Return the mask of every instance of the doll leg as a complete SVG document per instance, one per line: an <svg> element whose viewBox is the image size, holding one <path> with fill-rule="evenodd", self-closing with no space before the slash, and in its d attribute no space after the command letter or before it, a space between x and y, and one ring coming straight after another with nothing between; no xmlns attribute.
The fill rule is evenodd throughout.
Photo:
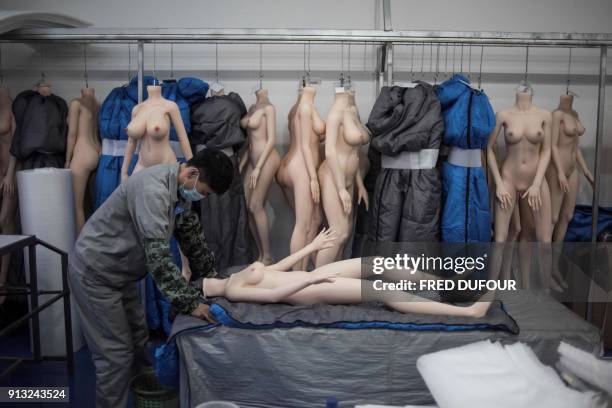
<svg viewBox="0 0 612 408"><path fill-rule="evenodd" d="M337 243L332 247L321 250L317 253L316 260L316 267L331 263L338 259L340 250L344 242L348 239L349 233L349 217L344 212L336 187L331 178L330 171L325 168L319 174L321 186L321 195L324 212L330 228L334 230L337 236Z"/></svg>
<svg viewBox="0 0 612 408"><path fill-rule="evenodd" d="M563 203L559 215L558 222L555 226L553 237L553 242L563 242L567 231L568 226L573 217L579 187L578 172L575 169L568 179L569 189L568 193L564 197ZM551 199L552 197L552 190L551 192Z"/></svg>
<svg viewBox="0 0 612 408"><path fill-rule="evenodd" d="M254 190L249 187L249 182L253 169L250 161L246 163L243 179L243 187L245 194L245 198L247 209L251 208L250 207ZM250 231L257 248L258 254L257 260L261 262L263 253L259 235L257 232L257 227L256 222L253 215L251 211L249 211L248 218L248 222Z"/></svg>
<svg viewBox="0 0 612 408"><path fill-rule="evenodd" d="M269 156L260 173L255 189L251 189L249 200L247 202L247 207L249 211L250 219L252 219L255 229L252 233L257 236L257 240L259 241L258 248L260 252L259 260L267 266L272 262L272 258L270 250L269 226L269 222L265 207L265 202L268 191L279 164L279 159L277 154L273 151ZM245 174L245 181L250 180L250 173L247 178Z"/></svg>
<svg viewBox="0 0 612 408"><path fill-rule="evenodd" d="M510 207L505 209L502 208L500 202L496 198L495 205L495 242L502 243L507 241L510 222L513 216L514 208L516 204L516 191L512 185L504 181L504 186L510 193L511 197L510 201L511 201Z"/></svg>
<svg viewBox="0 0 612 408"><path fill-rule="evenodd" d="M84 208L85 194L88 184L90 173L89 169L85 168L82 163L76 162L78 163L71 163L72 178L73 192L75 204L76 232L78 236L85 223L85 212Z"/></svg>
<svg viewBox="0 0 612 408"><path fill-rule="evenodd" d="M559 221L560 213L563 203L565 200L565 193L561 189L558 180L558 174L556 170L555 166L551 165L547 170L546 174L546 178L550 192L551 206L551 220L554 227Z"/></svg>
<svg viewBox="0 0 612 408"><path fill-rule="evenodd" d="M307 243L307 238L311 221L312 215L314 211L314 205L310 190L310 182L308 176L303 172L292 172L291 176L294 189L295 217L295 224L290 244L290 253L294 253L303 248ZM294 266L293 270L303 271L307 268L308 258L303 259Z"/></svg>

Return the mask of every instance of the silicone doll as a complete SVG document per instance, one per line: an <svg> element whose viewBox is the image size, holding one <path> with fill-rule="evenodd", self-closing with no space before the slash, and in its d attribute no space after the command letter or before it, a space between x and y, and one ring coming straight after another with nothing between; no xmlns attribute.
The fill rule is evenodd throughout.
<svg viewBox="0 0 612 408"><path fill-rule="evenodd" d="M268 91L262 88L256 92L256 103L250 107L248 114L241 121L241 126L247 129L248 135L247 152L243 155L244 167L244 187L249 215L249 225L259 252L259 261L267 265L273 261L270 250L270 230L268 218L265 209L265 203L268 190L280 164L280 156L275 147L276 137L276 111L268 98Z"/></svg>
<svg viewBox="0 0 612 408"><path fill-rule="evenodd" d="M577 165L592 186L594 179L578 146L579 137L585 133L585 129L582 124L576 111L572 108L574 97L569 94L561 96L559 106L552 114L552 161L548 168L546 175L550 190L552 208L553 238L553 242L563 242L569 223L573 217L579 185Z"/></svg>
<svg viewBox="0 0 612 408"><path fill-rule="evenodd" d="M343 90L336 93L335 98L326 121L326 132L325 159L319 168L318 174L321 185L322 202L325 216L329 225L338 235L337 245L323 250L318 253L316 259L316 266L318 267L340 259L345 245L353 229L354 219L352 212L352 204L355 194L357 179L361 180L361 174L359 170L359 156L360 146L369 141L369 133L361 124L358 112L354 102L354 95Z"/></svg>
<svg viewBox="0 0 612 408"><path fill-rule="evenodd" d="M97 168L101 147L98 132L98 118L99 104L95 97L94 88L84 88L81 92L81 97L70 102L68 117L68 132L65 168L72 170L72 180L76 214L76 221L77 235L79 234L85 222L84 200L90 174Z"/></svg>
<svg viewBox="0 0 612 408"><path fill-rule="evenodd" d="M317 169L321 161L319 146L322 136L325 132L325 123L321 118L314 104L315 88L307 85L303 90L294 111L290 112L289 119L290 130L293 134L289 150L281 162L277 175L277 179L295 212L295 224L290 243L290 253L294 253L303 248L316 233L320 219L317 215L320 199L320 193ZM309 260L305 258L295 268L305 270Z"/></svg>
<svg viewBox="0 0 612 408"><path fill-rule="evenodd" d="M143 168L149 167L158 164L168 164L177 162L176 155L170 144L169 138L171 125L173 125L177 133L180 146L186 160L190 159L193 155L179 109L176 103L163 98L161 86L147 86L148 98L143 102L135 106L132 111L132 119L127 128L127 133L129 137L126 147L121 173L122 182L128 178L128 169L138 141L141 142L137 163L133 171L136 172Z"/></svg>
<svg viewBox="0 0 612 408"><path fill-rule="evenodd" d="M517 92L515 105L496 113L496 126L489 139L487 150L488 163L495 182L496 189L495 216L495 242L507 242L509 227L518 198L526 199L534 219L536 239L541 242L551 242L551 206L548 185L544 176L550 160L551 150L551 135L552 117L549 111L533 106L531 92ZM494 150L498 135L503 127L507 153L500 172Z"/></svg>
<svg viewBox="0 0 612 408"><path fill-rule="evenodd" d="M17 205L17 196L15 188L15 174L17 163L17 159L9 153L13 136L16 128L16 124L12 111L12 101L8 89L1 87L0 90L0 234L15 234L15 220ZM5 285L8 274L10 259L10 254L5 254L0 261L0 290ZM4 301L6 297L0 296L0 306Z"/></svg>
<svg viewBox="0 0 612 408"><path fill-rule="evenodd" d="M257 262L225 279L205 278L202 284L204 297L224 297L231 301L259 303L287 303L297 305L322 304L352 304L361 302L362 284L362 259L357 258L331 263L310 272L285 272L301 259L312 252L324 249L336 244L336 237L332 230L324 230L311 242L295 253L273 265L267 266ZM405 293L405 300L384 302L390 307L400 312L460 316L481 317L485 315L490 305L491 301L478 301L466 307L432 301Z"/></svg>

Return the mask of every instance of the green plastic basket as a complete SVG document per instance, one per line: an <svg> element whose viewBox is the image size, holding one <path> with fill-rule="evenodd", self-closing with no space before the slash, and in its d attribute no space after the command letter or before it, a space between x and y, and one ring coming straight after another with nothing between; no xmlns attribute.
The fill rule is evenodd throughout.
<svg viewBox="0 0 612 408"><path fill-rule="evenodd" d="M178 394L175 389L166 386L160 383L153 370L150 370L134 377L130 383L130 388L133 393L134 401L134 408L179 408Z"/></svg>

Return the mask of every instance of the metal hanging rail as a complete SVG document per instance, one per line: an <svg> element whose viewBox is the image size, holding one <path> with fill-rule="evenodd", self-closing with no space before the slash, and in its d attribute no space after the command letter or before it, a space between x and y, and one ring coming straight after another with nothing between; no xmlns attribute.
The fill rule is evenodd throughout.
<svg viewBox="0 0 612 408"><path fill-rule="evenodd" d="M612 33L585 33L491 32L429 31L343 30L279 29L203 29L141 28L42 28L18 30L1 35L0 42L86 42L90 43L137 42L181 43L185 42L248 43L351 43L409 43L418 42L472 44L499 46L566 46L585 47L612 46Z"/></svg>

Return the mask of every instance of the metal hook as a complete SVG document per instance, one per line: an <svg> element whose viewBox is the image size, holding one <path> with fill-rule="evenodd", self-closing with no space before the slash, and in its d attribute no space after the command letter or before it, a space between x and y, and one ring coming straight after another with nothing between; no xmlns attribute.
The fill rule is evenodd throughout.
<svg viewBox="0 0 612 408"><path fill-rule="evenodd" d="M219 83L219 79L218 62L218 43L215 43L215 79L216 83Z"/></svg>
<svg viewBox="0 0 612 408"><path fill-rule="evenodd" d="M479 68L478 81L478 89L481 90L482 90L481 83L482 85L482 73L483 61L484 45L481 45L480 64Z"/></svg>
<svg viewBox="0 0 612 408"><path fill-rule="evenodd" d="M368 43L364 42L363 63L363 70L365 74L367 68L366 66L367 48L367 44Z"/></svg>
<svg viewBox="0 0 612 408"><path fill-rule="evenodd" d="M453 43L453 57L452 72L454 76L456 72L456 45L457 44Z"/></svg>
<svg viewBox="0 0 612 408"><path fill-rule="evenodd" d="M460 69L460 74L463 74L463 62L464 46L462 42L461 44L461 51L460 58L461 56Z"/></svg>
<svg viewBox="0 0 612 408"><path fill-rule="evenodd" d="M421 76L424 77L424 61L425 47L425 43L422 43L421 56Z"/></svg>
<svg viewBox="0 0 612 408"><path fill-rule="evenodd" d="M430 43L430 61L429 72L432 73L433 73L433 43L434 42Z"/></svg>
<svg viewBox="0 0 612 408"><path fill-rule="evenodd" d="M342 42L340 43L341 49L341 63L339 79L340 85L341 87L344 86L344 43Z"/></svg>
<svg viewBox="0 0 612 408"><path fill-rule="evenodd" d="M467 78L471 80L471 69L472 51L472 47L471 43L469 44L468 45L468 63Z"/></svg>
<svg viewBox="0 0 612 408"><path fill-rule="evenodd" d="M436 69L434 77L434 85L437 84L437 81L439 73L439 68L440 50L440 45L438 42L436 49Z"/></svg>
<svg viewBox="0 0 612 408"><path fill-rule="evenodd" d="M311 43L309 40L308 45L308 71L307 71L309 79L311 76Z"/></svg>
<svg viewBox="0 0 612 408"><path fill-rule="evenodd" d="M131 45L132 44L128 43L128 67L127 71L128 77L128 83L130 82L131 78Z"/></svg>
<svg viewBox="0 0 612 408"><path fill-rule="evenodd" d="M83 46L84 67L84 72L85 88L89 88L88 86L88 82L87 63L87 46L85 43Z"/></svg>
<svg viewBox="0 0 612 408"><path fill-rule="evenodd" d="M155 87L156 83L156 42L154 42L153 45L153 84Z"/></svg>
<svg viewBox="0 0 612 408"><path fill-rule="evenodd" d="M444 70L444 74L447 78L448 74L448 49L449 45L447 42L445 45L445 55Z"/></svg>
<svg viewBox="0 0 612 408"><path fill-rule="evenodd" d="M263 45L261 42L259 45L259 73L258 77L259 81L259 89L263 89L263 84L262 86L263 78Z"/></svg>
<svg viewBox="0 0 612 408"><path fill-rule="evenodd" d="M172 42L170 45L170 78L174 79L174 45Z"/></svg>
<svg viewBox="0 0 612 408"><path fill-rule="evenodd" d="M347 57L348 59L347 66L348 64L347 71L347 83L350 88L351 84L351 43L349 43L348 46L348 53Z"/></svg>
<svg viewBox="0 0 612 408"><path fill-rule="evenodd" d="M414 53L415 45L413 42L411 45L411 66L410 71L411 77L411 81L414 82Z"/></svg>
<svg viewBox="0 0 612 408"><path fill-rule="evenodd" d="M44 51L42 46L41 44L40 54L40 58L41 82L46 82L46 76L44 70Z"/></svg>
<svg viewBox="0 0 612 408"><path fill-rule="evenodd" d="M527 82L528 77L528 73L529 55L529 45L527 45L526 48L525 68L524 79L525 82Z"/></svg>
<svg viewBox="0 0 612 408"><path fill-rule="evenodd" d="M568 66L566 84L566 95L569 95L570 79L571 68L572 58L572 49L570 46L569 51Z"/></svg>

